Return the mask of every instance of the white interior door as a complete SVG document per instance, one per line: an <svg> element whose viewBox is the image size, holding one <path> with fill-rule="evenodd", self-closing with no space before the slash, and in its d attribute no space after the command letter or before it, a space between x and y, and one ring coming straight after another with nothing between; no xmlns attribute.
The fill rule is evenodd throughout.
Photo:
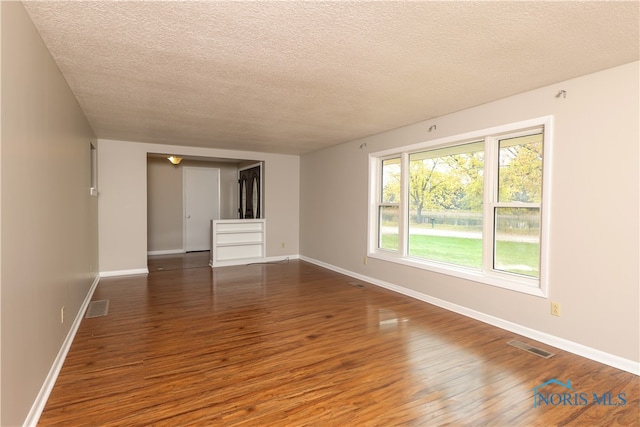
<svg viewBox="0 0 640 427"><path fill-rule="evenodd" d="M211 250L211 238L210 221L219 219L220 169L210 168L184 167L183 181L184 185L184 245L185 252Z"/></svg>

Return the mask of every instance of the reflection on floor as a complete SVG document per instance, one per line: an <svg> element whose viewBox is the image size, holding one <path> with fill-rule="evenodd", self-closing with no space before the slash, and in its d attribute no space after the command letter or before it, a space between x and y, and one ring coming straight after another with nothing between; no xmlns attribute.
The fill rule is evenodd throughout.
<svg viewBox="0 0 640 427"><path fill-rule="evenodd" d="M176 270L195 268L200 268L209 267L210 251L198 251L178 254L158 255L148 256L148 266L149 272Z"/></svg>
<svg viewBox="0 0 640 427"><path fill-rule="evenodd" d="M300 260L287 263L187 269L100 279L92 299L110 301L108 316L83 320L40 418L39 426L274 426L278 427L301 426L640 426L640 382L636 376L424 302ZM512 339L556 354L548 359L508 344Z"/></svg>

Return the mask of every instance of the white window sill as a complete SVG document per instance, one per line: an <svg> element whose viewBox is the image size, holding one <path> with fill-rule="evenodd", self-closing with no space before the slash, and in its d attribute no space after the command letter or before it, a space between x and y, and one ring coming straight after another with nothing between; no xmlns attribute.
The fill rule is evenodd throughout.
<svg viewBox="0 0 640 427"><path fill-rule="evenodd" d="M539 279L531 279L514 274L494 272L487 272L475 269L411 257L404 257L396 254L390 251L369 252L368 257L421 269L465 279L484 284L498 287L531 295L541 297L548 297L540 285Z"/></svg>

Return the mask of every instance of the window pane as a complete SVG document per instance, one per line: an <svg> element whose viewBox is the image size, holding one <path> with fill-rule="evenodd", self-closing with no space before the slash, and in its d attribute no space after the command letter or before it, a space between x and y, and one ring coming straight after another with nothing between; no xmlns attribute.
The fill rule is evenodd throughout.
<svg viewBox="0 0 640 427"><path fill-rule="evenodd" d="M379 248L389 250L398 251L399 239L398 240L399 230L399 206L379 206L379 229L378 244Z"/></svg>
<svg viewBox="0 0 640 427"><path fill-rule="evenodd" d="M543 137L540 133L538 134L506 139L499 141L499 163L498 202L517 202L540 203L542 190L542 159Z"/></svg>
<svg viewBox="0 0 640 427"><path fill-rule="evenodd" d="M401 166L400 158L382 160L382 183L381 190L382 188L381 201L383 203L400 203L400 188Z"/></svg>
<svg viewBox="0 0 640 427"><path fill-rule="evenodd" d="M496 232L494 265L494 269L507 272L535 277L539 277L540 243L540 208L495 208L495 228Z"/></svg>
<svg viewBox="0 0 640 427"><path fill-rule="evenodd" d="M478 268L482 267L482 218L484 154L482 141L457 146L411 154L409 161L409 255L437 261Z"/></svg>

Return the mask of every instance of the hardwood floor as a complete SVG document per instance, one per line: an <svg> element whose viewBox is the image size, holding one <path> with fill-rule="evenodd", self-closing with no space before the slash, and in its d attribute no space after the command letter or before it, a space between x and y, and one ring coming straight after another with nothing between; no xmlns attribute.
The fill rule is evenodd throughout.
<svg viewBox="0 0 640 427"><path fill-rule="evenodd" d="M148 256L148 269L150 272L174 270L179 270L183 269L208 267L210 259L210 251L199 251L180 254L158 255Z"/></svg>
<svg viewBox="0 0 640 427"><path fill-rule="evenodd" d="M110 299L109 315L83 320L42 416L39 425L106 426L156 425L261 426L383 426L490 425L494 426L563 425L639 425L640 399L639 377L544 345L439 308L300 261L279 264L155 271L147 275L101 279L93 300ZM505 344L514 338L556 353L548 360ZM534 408L534 388L551 379L571 383L571 391L555 383L543 387L551 402ZM601 404L605 393L611 393L610 403L625 404L613 406ZM593 401L593 392L600 397L600 405Z"/></svg>

